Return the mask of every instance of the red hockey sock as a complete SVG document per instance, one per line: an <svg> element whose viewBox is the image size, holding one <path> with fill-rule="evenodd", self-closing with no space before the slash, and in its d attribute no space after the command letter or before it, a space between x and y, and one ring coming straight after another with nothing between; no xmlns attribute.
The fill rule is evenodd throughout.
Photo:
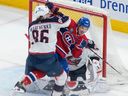
<svg viewBox="0 0 128 96"><path fill-rule="evenodd" d="M26 86L32 83L31 82L31 81L29 77L28 76L24 76L26 77L22 80L22 83Z"/></svg>
<svg viewBox="0 0 128 96"><path fill-rule="evenodd" d="M36 70L31 72L27 75L26 75L22 82L25 86L30 84L38 79L44 78L43 77L47 74L41 71Z"/></svg>

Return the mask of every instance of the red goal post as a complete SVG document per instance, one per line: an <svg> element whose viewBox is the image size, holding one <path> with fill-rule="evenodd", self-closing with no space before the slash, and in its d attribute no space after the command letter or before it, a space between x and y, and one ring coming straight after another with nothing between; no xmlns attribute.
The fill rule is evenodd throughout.
<svg viewBox="0 0 128 96"><path fill-rule="evenodd" d="M103 20L103 28L102 33L103 31L102 41L103 39L102 46L103 51L102 49L102 56L100 56L104 59L102 61L103 67L102 76L105 77L106 77L106 68L107 52L107 26L108 28L107 24L108 26L107 22L108 18L107 13L101 11L104 11L100 9L96 10L94 9L98 9L97 8L83 4L81 4L74 2L63 0L50 0L48 1L52 2L57 6L65 10L70 10L74 12L74 11L77 12L84 14L88 14L94 16L101 17ZM33 22L32 21L32 14L33 8L35 5L35 3L39 3L43 4L48 0L29 0L29 23ZM72 13L71 18L73 15ZM75 6L75 7L73 6L74 4ZM67 14L66 15L70 14L69 13ZM78 18L77 16L76 18ZM71 14L71 11L70 13Z"/></svg>

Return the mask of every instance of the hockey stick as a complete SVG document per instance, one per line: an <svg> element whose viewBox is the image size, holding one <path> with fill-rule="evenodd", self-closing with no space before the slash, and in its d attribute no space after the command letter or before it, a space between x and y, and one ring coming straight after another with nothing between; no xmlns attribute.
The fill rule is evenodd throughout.
<svg viewBox="0 0 128 96"><path fill-rule="evenodd" d="M122 75L121 72L120 72L116 69L109 63L106 61L104 62L108 65L115 71L119 74ZM101 59L102 59L103 62L105 60L100 56L93 50L90 48L89 48L91 51Z"/></svg>
<svg viewBox="0 0 128 96"><path fill-rule="evenodd" d="M28 34L25 34L25 36L29 41L29 37Z"/></svg>

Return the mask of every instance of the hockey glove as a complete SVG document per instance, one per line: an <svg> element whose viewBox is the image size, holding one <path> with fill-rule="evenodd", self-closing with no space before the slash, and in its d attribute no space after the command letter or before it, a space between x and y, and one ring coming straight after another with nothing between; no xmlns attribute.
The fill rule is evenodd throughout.
<svg viewBox="0 0 128 96"><path fill-rule="evenodd" d="M59 10L59 8L55 6L54 5L52 2L46 2L45 6L47 6L53 14L57 14Z"/></svg>
<svg viewBox="0 0 128 96"><path fill-rule="evenodd" d="M46 6L51 10L52 10L54 6L53 3L50 2L46 2L45 5Z"/></svg>
<svg viewBox="0 0 128 96"><path fill-rule="evenodd" d="M79 47L82 48L86 47L87 44L85 40L82 40L80 43Z"/></svg>
<svg viewBox="0 0 128 96"><path fill-rule="evenodd" d="M88 42L87 47L90 48L97 50L99 50L96 46L96 45L93 40L88 39Z"/></svg>

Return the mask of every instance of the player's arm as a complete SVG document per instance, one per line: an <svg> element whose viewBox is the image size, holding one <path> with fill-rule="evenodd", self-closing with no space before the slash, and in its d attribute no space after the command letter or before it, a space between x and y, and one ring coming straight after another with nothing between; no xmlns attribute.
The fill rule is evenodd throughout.
<svg viewBox="0 0 128 96"><path fill-rule="evenodd" d="M46 1L45 6L47 6L51 12L52 13L55 15L59 12L59 8L56 6L51 2L47 2Z"/></svg>
<svg viewBox="0 0 128 96"><path fill-rule="evenodd" d="M80 37L77 37L76 40L76 42L73 48L72 49L72 53L73 57L78 58L82 53L83 52L83 48L87 46L87 40L84 39Z"/></svg>
<svg viewBox="0 0 128 96"><path fill-rule="evenodd" d="M82 35L84 36L80 37L87 41L87 45L86 48L91 48L97 50L99 50L96 45L94 41L90 39L87 38L86 35Z"/></svg>
<svg viewBox="0 0 128 96"><path fill-rule="evenodd" d="M58 16L58 22L60 23L61 27L68 27L71 21L72 20L68 17L70 16L65 16L63 13L59 12L59 8L55 6L54 5L54 4L50 2L46 2L45 6L46 5L50 10L52 14L53 12L53 15Z"/></svg>
<svg viewBox="0 0 128 96"><path fill-rule="evenodd" d="M57 15L61 17L63 17L65 15L61 12L59 12L59 8L56 6L51 2L46 2L45 6L47 6L50 10L53 15Z"/></svg>
<svg viewBox="0 0 128 96"><path fill-rule="evenodd" d="M71 19L67 16L62 17L58 18L58 22L60 23L61 28L64 27L68 27L71 21Z"/></svg>
<svg viewBox="0 0 128 96"><path fill-rule="evenodd" d="M63 30L58 31L57 36L58 41L57 39L56 50L56 52L63 58L65 58L69 51L69 49L67 45L65 44L63 36L61 31L62 31ZM64 29L64 28L63 27L63 29Z"/></svg>

